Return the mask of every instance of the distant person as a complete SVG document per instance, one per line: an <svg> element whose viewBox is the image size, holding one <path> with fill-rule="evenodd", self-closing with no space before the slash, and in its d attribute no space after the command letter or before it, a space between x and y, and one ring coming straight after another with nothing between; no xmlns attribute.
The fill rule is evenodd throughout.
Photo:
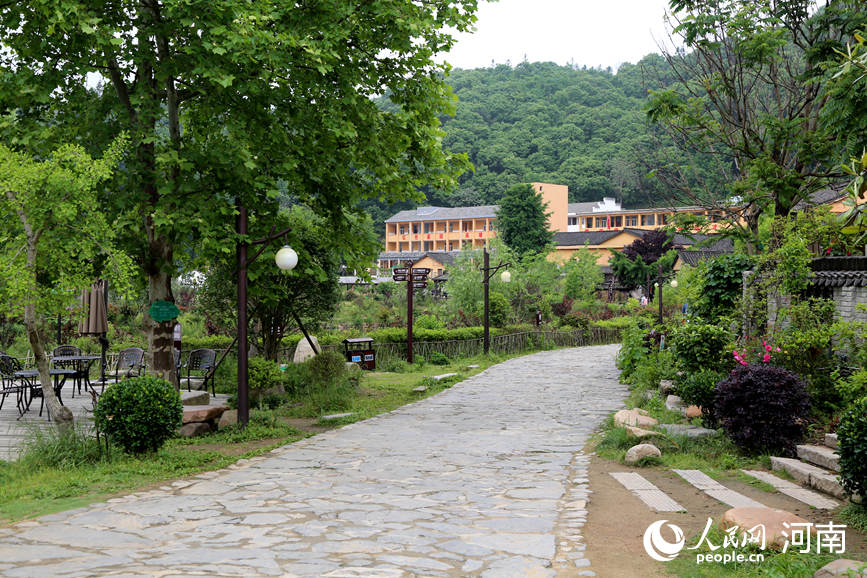
<svg viewBox="0 0 867 578"><path fill-rule="evenodd" d="M648 304L648 300L646 295L642 295L640 302L641 306L647 306Z"/></svg>

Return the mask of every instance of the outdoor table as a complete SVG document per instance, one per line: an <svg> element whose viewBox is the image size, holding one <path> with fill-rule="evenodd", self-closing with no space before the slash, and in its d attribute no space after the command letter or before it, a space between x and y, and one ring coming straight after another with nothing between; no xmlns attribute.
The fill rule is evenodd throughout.
<svg viewBox="0 0 867 578"><path fill-rule="evenodd" d="M79 392L81 392L81 381L84 380L86 390L90 387L89 372L90 367L93 362L101 359L101 355L68 355L64 356L58 356L51 358L51 363L61 369L73 366L76 373L72 376L77 384ZM72 397L74 397L75 390L73 388L73 393Z"/></svg>
<svg viewBox="0 0 867 578"><path fill-rule="evenodd" d="M72 369L50 368L49 372L53 379L54 383L53 388L60 404L64 406L61 396L61 391L67 377L76 375L76 370ZM37 369L19 370L13 374L15 378L20 378L25 381L28 387L25 388L31 393L26 401L24 412L28 411L33 398L33 389L37 385L32 381L34 378L38 381L39 377L39 373Z"/></svg>

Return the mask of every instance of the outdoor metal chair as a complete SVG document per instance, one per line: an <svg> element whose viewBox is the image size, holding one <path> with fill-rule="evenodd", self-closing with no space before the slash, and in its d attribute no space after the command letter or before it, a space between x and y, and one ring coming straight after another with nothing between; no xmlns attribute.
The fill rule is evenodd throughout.
<svg viewBox="0 0 867 578"><path fill-rule="evenodd" d="M191 391L193 382L197 385L196 389L207 390L208 386L208 382L210 382L212 393L215 393L213 378L213 374L216 368L216 351L212 349L197 349L190 352L189 356L185 365L188 391ZM180 376L179 378L179 388L180 386Z"/></svg>
<svg viewBox="0 0 867 578"><path fill-rule="evenodd" d="M1 411L7 396L12 394L16 394L16 403L19 414L19 418L23 414L26 408L26 397L28 385L24 380L15 377L14 373L22 369L21 362L17 359L2 353L0 356L0 409Z"/></svg>
<svg viewBox="0 0 867 578"><path fill-rule="evenodd" d="M101 393L106 386L126 378L139 376L143 365L144 350L137 347L130 347L119 352L117 361L111 373L106 373L105 380L101 379L90 382L92 387L97 385L101 386Z"/></svg>
<svg viewBox="0 0 867 578"><path fill-rule="evenodd" d="M89 373L91 363L80 361L58 361L52 360L53 367L64 369L72 369L77 372L72 376L74 384L72 388L72 397L74 397L76 388L81 392L81 384L83 380L87 384L87 377L86 372ZM81 356L82 352L79 347L71 345L61 345L53 349L52 358L72 356Z"/></svg>

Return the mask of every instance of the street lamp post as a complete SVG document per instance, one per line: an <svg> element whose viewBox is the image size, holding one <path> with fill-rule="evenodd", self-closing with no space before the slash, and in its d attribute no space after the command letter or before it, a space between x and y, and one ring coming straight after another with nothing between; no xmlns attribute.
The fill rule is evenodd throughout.
<svg viewBox="0 0 867 578"><path fill-rule="evenodd" d="M276 233L273 231L265 238L249 242L245 240L248 230L248 216L247 209L238 200L237 232L241 239L237 250L238 272L238 357L237 400L238 423L244 428L249 420L248 356L248 340L247 331L248 327L247 310L247 268L266 248L265 244L289 233L292 228L288 228ZM276 254L275 261L280 269L293 269L297 263L297 255L290 247L285 246ZM261 243L262 247L252 257L248 257L247 250L250 244L255 245Z"/></svg>
<svg viewBox="0 0 867 578"><path fill-rule="evenodd" d="M663 276L661 263L657 269L657 279L655 286L658 290L658 321L660 325L663 323L663 295L662 291L663 283L663 279L673 275L675 273L670 273L667 275ZM678 285L677 279L672 279L670 284L672 288L676 288Z"/></svg>
<svg viewBox="0 0 867 578"><path fill-rule="evenodd" d="M501 263L494 267L490 267L489 262L489 254L486 247L483 250L483 267L480 269L483 273L484 299L484 354L488 354L490 346L489 327L489 283L490 279L499 269L509 266L510 263ZM511 275L508 271L504 271L501 275L502 282L510 282Z"/></svg>

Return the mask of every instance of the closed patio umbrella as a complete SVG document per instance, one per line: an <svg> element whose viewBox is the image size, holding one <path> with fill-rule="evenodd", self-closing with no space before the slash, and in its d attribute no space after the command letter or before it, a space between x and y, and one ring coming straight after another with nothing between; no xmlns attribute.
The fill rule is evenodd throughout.
<svg viewBox="0 0 867 578"><path fill-rule="evenodd" d="M92 334L98 335L101 346L101 376L104 381L106 358L106 352L108 344L106 336L108 328L106 303L108 286L106 280L99 280L92 284L90 290L83 290L81 294L81 304L86 313L84 317L79 323L78 332L83 335Z"/></svg>

